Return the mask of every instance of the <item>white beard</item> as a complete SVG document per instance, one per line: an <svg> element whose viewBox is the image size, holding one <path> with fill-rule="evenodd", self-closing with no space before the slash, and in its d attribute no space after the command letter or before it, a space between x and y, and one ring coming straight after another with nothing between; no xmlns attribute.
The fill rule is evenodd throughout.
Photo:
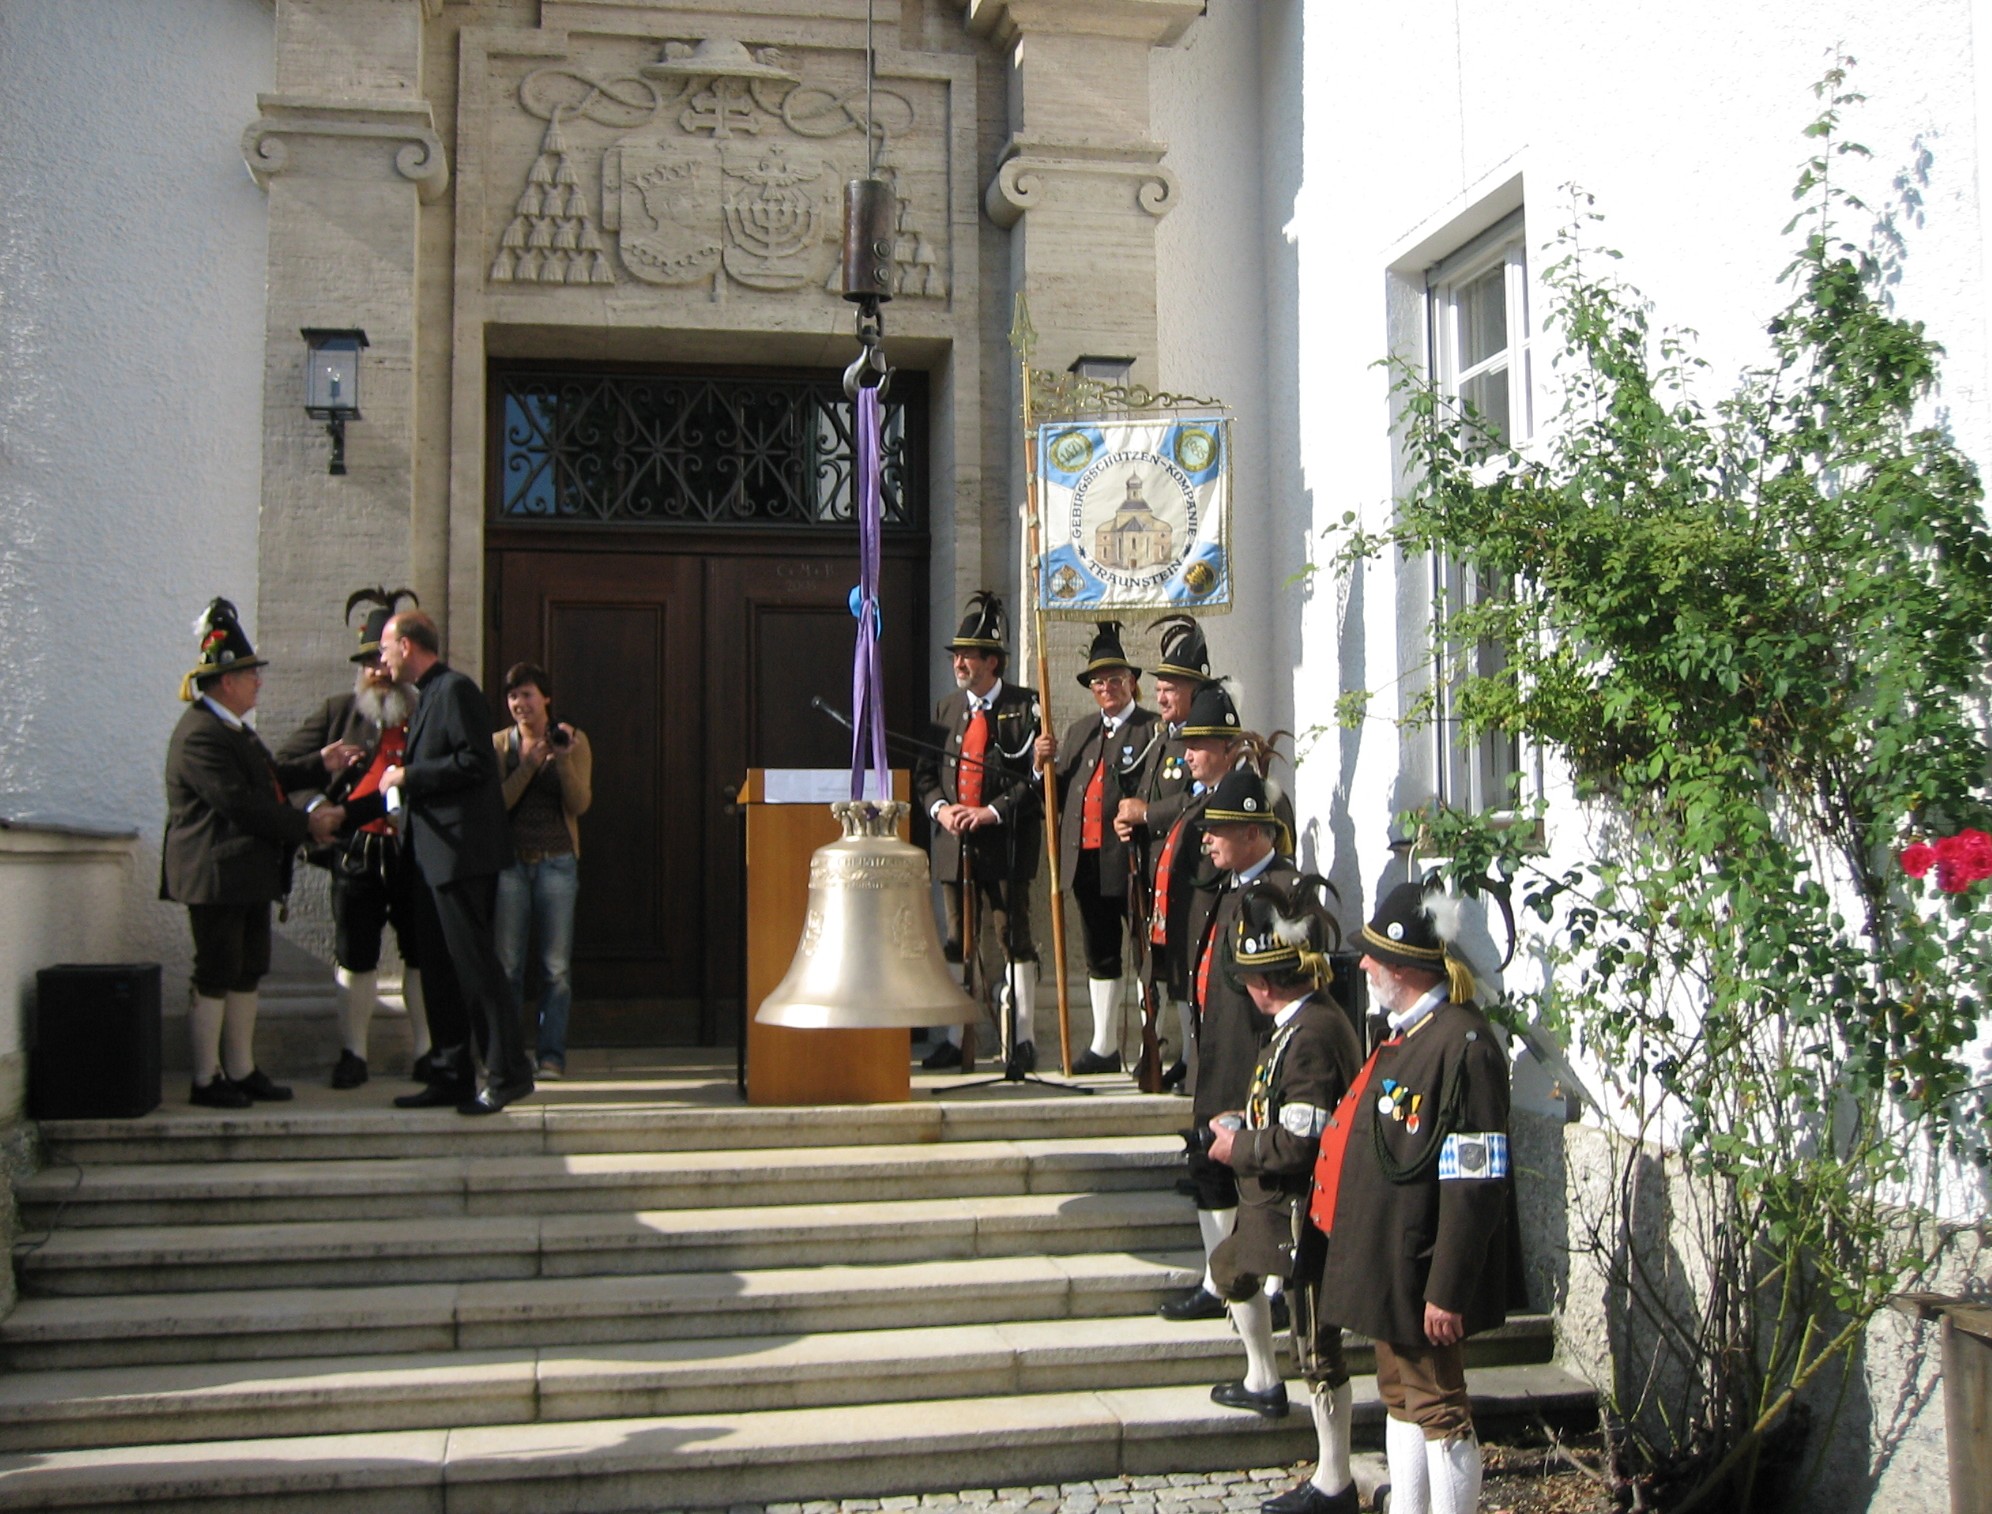
<svg viewBox="0 0 1992 1514"><path fill-rule="evenodd" d="M365 683L363 673L361 686L356 689L356 706L360 713L384 730L406 725L412 715L419 692L411 685L394 684L384 693Z"/></svg>

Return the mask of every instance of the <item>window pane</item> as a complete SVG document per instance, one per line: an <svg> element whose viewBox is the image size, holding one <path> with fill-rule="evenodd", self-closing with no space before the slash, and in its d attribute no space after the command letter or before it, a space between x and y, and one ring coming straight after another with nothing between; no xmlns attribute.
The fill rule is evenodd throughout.
<svg viewBox="0 0 1992 1514"><path fill-rule="evenodd" d="M1510 438L1509 391L1507 366L1503 365L1485 371L1468 380L1461 386L1460 397L1478 418L1481 425L1504 445Z"/></svg>
<svg viewBox="0 0 1992 1514"><path fill-rule="evenodd" d="M1456 298L1459 328L1459 369L1468 369L1499 353L1508 346L1505 265L1498 265L1458 288Z"/></svg>

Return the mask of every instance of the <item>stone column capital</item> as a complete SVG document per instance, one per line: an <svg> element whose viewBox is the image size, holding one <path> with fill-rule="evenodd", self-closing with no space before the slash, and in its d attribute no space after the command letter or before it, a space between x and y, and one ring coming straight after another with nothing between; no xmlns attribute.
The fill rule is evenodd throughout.
<svg viewBox="0 0 1992 1514"><path fill-rule="evenodd" d="M1204 11L1202 0L958 0L967 12L966 25L970 32L1009 47L1023 36L1057 35L1103 37L1155 46L1172 46Z"/></svg>
<svg viewBox="0 0 1992 1514"><path fill-rule="evenodd" d="M296 94L264 94L257 97L261 116L245 130L242 143L243 156L256 183L267 190L270 178L298 167L315 148L373 147L392 151L392 172L413 183L421 201L430 202L442 197L449 184L449 166L428 102L346 96L312 96ZM328 158L320 172L331 172Z"/></svg>

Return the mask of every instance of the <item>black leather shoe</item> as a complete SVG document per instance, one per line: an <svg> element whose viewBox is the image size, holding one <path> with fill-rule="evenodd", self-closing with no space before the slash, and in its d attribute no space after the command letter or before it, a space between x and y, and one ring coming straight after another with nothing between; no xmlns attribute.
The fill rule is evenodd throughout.
<svg viewBox="0 0 1992 1514"><path fill-rule="evenodd" d="M1122 1071L1122 1061L1118 1052L1103 1056L1097 1055L1089 1049L1074 1060L1073 1071L1074 1075L1117 1074Z"/></svg>
<svg viewBox="0 0 1992 1514"><path fill-rule="evenodd" d="M1213 1386L1210 1395L1212 1401L1222 1406L1248 1410L1269 1418L1285 1418L1289 1411L1289 1398L1283 1382L1264 1392L1256 1392L1245 1388L1242 1382L1227 1382Z"/></svg>
<svg viewBox="0 0 1992 1514"><path fill-rule="evenodd" d="M206 1085L192 1084L190 1092L190 1103L199 1106L224 1109L239 1109L251 1107L253 1100L224 1076L217 1076Z"/></svg>
<svg viewBox="0 0 1992 1514"><path fill-rule="evenodd" d="M1324 1494L1310 1481L1261 1504L1261 1514L1360 1514L1360 1495L1353 1481L1335 1495Z"/></svg>
<svg viewBox="0 0 1992 1514"><path fill-rule="evenodd" d="M1158 1316L1171 1321L1187 1321L1224 1318L1229 1313L1225 1301L1208 1291L1200 1284L1182 1294L1161 1304L1157 1310Z"/></svg>
<svg viewBox="0 0 1992 1514"><path fill-rule="evenodd" d="M455 1107L465 1100L469 1091L454 1082L446 1083L432 1083L415 1093L396 1097L394 1103L397 1108L412 1109L439 1107Z"/></svg>
<svg viewBox="0 0 1992 1514"><path fill-rule="evenodd" d="M1165 1089L1178 1090L1185 1086L1188 1074L1187 1062L1179 1059L1168 1068L1163 1075L1162 1082Z"/></svg>
<svg viewBox="0 0 1992 1514"><path fill-rule="evenodd" d="M462 1115L473 1116L495 1114L510 1104L532 1093L536 1084L530 1076L515 1081L504 1083L494 1083L456 1105L457 1112Z"/></svg>
<svg viewBox="0 0 1992 1514"><path fill-rule="evenodd" d="M962 1056L960 1048L949 1041L943 1040L924 1057L920 1065L926 1070L943 1070L957 1068L962 1065Z"/></svg>
<svg viewBox="0 0 1992 1514"><path fill-rule="evenodd" d="M368 1080L367 1062L349 1050L343 1050L331 1076L331 1086L335 1089L348 1090L364 1085Z"/></svg>
<svg viewBox="0 0 1992 1514"><path fill-rule="evenodd" d="M1034 1072L1037 1065L1034 1042L1024 1040L1015 1047L1006 1065L1006 1076L1028 1075Z"/></svg>
<svg viewBox="0 0 1992 1514"><path fill-rule="evenodd" d="M257 1068L243 1078L231 1080L236 1088L254 1101L280 1102L294 1099L293 1088L273 1083L264 1072Z"/></svg>
<svg viewBox="0 0 1992 1514"><path fill-rule="evenodd" d="M432 1082L443 1069L435 1062L433 1051L424 1053L413 1061L410 1075L413 1081L424 1083Z"/></svg>

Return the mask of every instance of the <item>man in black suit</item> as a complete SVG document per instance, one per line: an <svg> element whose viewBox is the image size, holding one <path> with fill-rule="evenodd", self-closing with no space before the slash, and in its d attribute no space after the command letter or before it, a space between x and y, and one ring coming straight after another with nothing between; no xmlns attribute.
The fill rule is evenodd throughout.
<svg viewBox="0 0 1992 1514"><path fill-rule="evenodd" d="M1029 918L1030 890L1042 845L1040 802L1034 767L1034 746L1039 730L1039 701L1033 689L1005 683L1005 618L1001 600L984 590L972 597L957 636L947 644L958 691L937 704L932 743L915 768L914 782L918 801L934 825L930 848L934 879L941 884L947 927L946 953L951 962L963 961L965 895L974 908L978 960L998 946L1005 987L1015 1006L1014 1042L1006 1048L1006 1063L1025 1074L1035 1069L1033 1030L1037 959ZM958 1029L924 1061L929 1068L958 1066L962 1061ZM977 973L978 990L987 979Z"/></svg>
<svg viewBox="0 0 1992 1514"><path fill-rule="evenodd" d="M187 904L194 946L193 997L189 1012L193 1104L239 1110L257 1100L288 1101L293 1091L270 1080L255 1063L253 1044L260 978L268 971L271 951L270 903L289 893L293 856L299 845L327 843L344 820L342 809L326 804L308 815L286 802L286 787L320 789L358 750L338 741L282 764L273 758L246 720L257 702L265 660L254 653L229 600L215 599L196 627L202 638L198 665L183 680L180 696L190 704L171 737L165 771L168 816L162 847L160 897Z"/></svg>
<svg viewBox="0 0 1992 1514"><path fill-rule="evenodd" d="M475 682L442 662L438 628L424 612L398 612L381 633L380 654L399 682L413 681L420 695L408 730L405 762L382 773L381 791L397 795L405 812L410 845L433 907L418 913L418 952L426 975L434 1073L425 1091L396 1100L403 1108L453 1103L461 1115L491 1114L533 1091L534 1083L523 1040L519 1006L495 950L494 915L498 874L514 861L487 705ZM484 1074L481 1088L466 1043L472 1040Z"/></svg>
<svg viewBox="0 0 1992 1514"><path fill-rule="evenodd" d="M1079 910L1086 957L1092 1021L1092 1044L1072 1065L1077 1074L1118 1073L1122 1067L1119 1039L1124 936L1129 909L1130 857L1139 868L1139 850L1115 828L1122 799L1144 794L1146 764L1156 756L1161 743L1160 717L1137 704L1139 670L1125 658L1116 621L1101 621L1078 680L1092 695L1098 708L1072 723L1061 747L1047 730L1038 738L1038 759L1056 762L1060 810L1060 879ZM1145 889L1145 877L1135 887Z"/></svg>

